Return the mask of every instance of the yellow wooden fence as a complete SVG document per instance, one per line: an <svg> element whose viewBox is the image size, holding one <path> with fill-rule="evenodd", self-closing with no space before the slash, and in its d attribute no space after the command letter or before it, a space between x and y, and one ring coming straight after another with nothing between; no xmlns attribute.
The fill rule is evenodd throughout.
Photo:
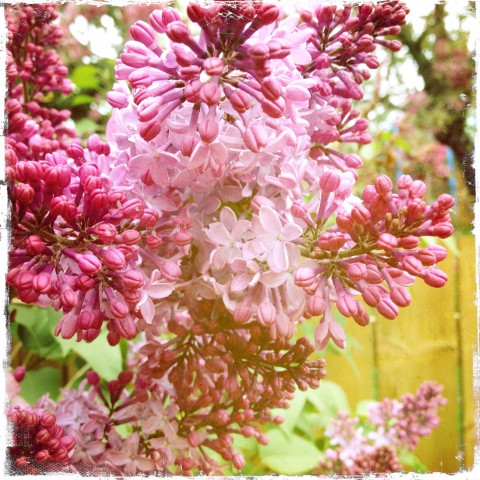
<svg viewBox="0 0 480 480"><path fill-rule="evenodd" d="M363 328L350 321L346 334L352 336L361 344L361 350L354 351L354 357L358 370L356 374L345 358L330 353L327 357L327 378L340 384L345 390L353 406L360 400L374 398L376 392L378 400L388 397L397 398L407 392L415 392L423 380L433 380L443 385L448 404L440 410L441 423L431 436L422 440L415 452L430 471L455 472L463 467L468 469L472 466L475 428L474 421L475 406L473 387L473 354L476 348L477 337L475 247L474 236L462 236L456 239L460 254L458 258L451 255L439 266L449 275L449 281L442 289L433 289L418 280L412 290L413 304L404 310L394 322L378 316L369 327Z"/></svg>

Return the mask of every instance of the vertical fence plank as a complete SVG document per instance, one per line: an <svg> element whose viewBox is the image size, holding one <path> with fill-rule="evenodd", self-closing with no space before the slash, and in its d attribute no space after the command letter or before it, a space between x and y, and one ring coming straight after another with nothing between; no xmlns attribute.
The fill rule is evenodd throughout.
<svg viewBox="0 0 480 480"><path fill-rule="evenodd" d="M462 346L462 352L463 394L464 416L465 451L464 455L466 468L471 468L473 465L473 447L475 440L475 407L473 387L473 353L476 346L477 338L477 314L475 302L476 270L475 241L473 235L464 236L459 239L459 249L461 253L459 268L459 292L460 296L459 303L459 321L461 330Z"/></svg>

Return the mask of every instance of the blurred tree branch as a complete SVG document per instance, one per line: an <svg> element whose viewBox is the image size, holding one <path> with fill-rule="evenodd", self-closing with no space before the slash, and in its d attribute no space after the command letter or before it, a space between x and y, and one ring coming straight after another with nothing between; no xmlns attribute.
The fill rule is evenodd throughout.
<svg viewBox="0 0 480 480"><path fill-rule="evenodd" d="M430 98L431 102L430 108L441 108L448 111L448 118L444 123L434 134L438 141L452 148L469 190L474 196L475 192L475 173L473 163L473 141L466 132L466 123L465 108L454 108L450 105L453 101L457 102L459 97L466 99L466 103L471 103L473 94L472 79L468 79L460 88L452 84L449 78L436 67L440 60L438 50L439 42L443 42L453 53L457 47L458 41L453 40L446 27L445 19L447 14L445 4L436 4L432 13L427 19L424 31L417 37L410 23L405 25L400 34L400 39L407 48L411 56L418 66L419 75L423 78L426 92ZM467 65L462 66L472 77L474 70L474 64L471 54L468 52L465 58L453 58L454 62L466 61ZM467 40L465 32L459 32L462 41L466 49ZM472 6L468 9L472 11Z"/></svg>

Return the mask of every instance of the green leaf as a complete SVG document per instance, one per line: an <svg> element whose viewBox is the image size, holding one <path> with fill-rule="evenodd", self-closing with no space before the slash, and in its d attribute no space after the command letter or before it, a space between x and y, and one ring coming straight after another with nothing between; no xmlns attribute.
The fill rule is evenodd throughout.
<svg viewBox="0 0 480 480"><path fill-rule="evenodd" d="M40 369L31 371L27 371L24 379L21 383L21 390L20 394L29 404L33 404L43 395L48 392L51 399L56 400L59 394L61 375L59 369L51 367L45 367Z"/></svg>
<svg viewBox="0 0 480 480"><path fill-rule="evenodd" d="M79 95L74 95L70 105L73 107L76 106L83 105L87 105L91 104L94 100L92 96L84 94L77 94Z"/></svg>
<svg viewBox="0 0 480 480"><path fill-rule="evenodd" d="M75 127L79 134L84 134L96 132L98 128L98 126L96 122L90 119L86 118L82 118L82 119L76 122L75 123Z"/></svg>
<svg viewBox="0 0 480 480"><path fill-rule="evenodd" d="M289 409L279 409L281 408L274 409L273 408L271 412L273 416L279 415L285 418L284 422L279 426L290 434L294 429L301 414L307 400L307 396L306 392L296 391L293 399L289 401L290 405Z"/></svg>
<svg viewBox="0 0 480 480"><path fill-rule="evenodd" d="M69 347L73 351L80 356L104 379L109 381L115 379L122 370L122 358L119 345L112 347L107 340L107 333L104 329L97 338L91 343L87 343L83 341L77 342L73 339L67 340L63 340Z"/></svg>
<svg viewBox="0 0 480 480"><path fill-rule="evenodd" d="M306 392L309 400L317 409L319 413L323 414L326 420L335 417L338 412L350 412L350 409L348 399L343 389L335 383L330 381L322 381L319 388L316 390L309 390Z"/></svg>
<svg viewBox="0 0 480 480"><path fill-rule="evenodd" d="M275 473L287 475L295 475L304 474L310 472L318 463L321 453L314 444L307 441L298 435L294 434L287 434L279 429L269 431L269 444L265 446L259 446L259 452L262 462Z"/></svg>
<svg viewBox="0 0 480 480"><path fill-rule="evenodd" d="M427 468L413 452L407 450L403 450L399 452L398 457L400 462L403 466L408 468L418 473L428 473Z"/></svg>
<svg viewBox="0 0 480 480"><path fill-rule="evenodd" d="M369 417L370 412L369 411L370 406L376 403L378 403L373 400L365 399L357 403L355 411L355 415L357 416L366 418Z"/></svg>
<svg viewBox="0 0 480 480"><path fill-rule="evenodd" d="M71 80L78 88L83 89L91 89L96 90L100 85L100 78L98 74L98 70L96 66L92 65L78 65L73 71L71 76Z"/></svg>
<svg viewBox="0 0 480 480"><path fill-rule="evenodd" d="M34 354L46 359L56 360L63 359L66 355L58 340L54 335L54 330L61 317L61 313L57 312L52 308L42 308L20 304L12 304L11 308L17 310L15 321L17 325L17 333L25 348Z"/></svg>

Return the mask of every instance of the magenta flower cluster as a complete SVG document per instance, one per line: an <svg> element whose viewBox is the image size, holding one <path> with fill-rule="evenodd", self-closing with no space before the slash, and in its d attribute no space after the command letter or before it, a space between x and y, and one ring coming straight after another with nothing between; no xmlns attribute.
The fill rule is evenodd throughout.
<svg viewBox="0 0 480 480"><path fill-rule="evenodd" d="M329 445L320 463L319 471L349 475L356 475L373 472L380 473L389 473L402 470L402 466L398 458L399 452L403 450L413 450L417 445L420 438L429 436L439 423L438 409L446 404L446 400L441 394L443 387L433 382L427 382L422 383L415 394L407 393L398 400L387 398L370 406L368 419L367 423L361 422L359 418L343 412L337 414L336 418L331 421L325 432Z"/></svg>
<svg viewBox="0 0 480 480"><path fill-rule="evenodd" d="M317 388L325 373L323 360L309 361L309 355L330 341L344 348L346 335L332 314L335 310L364 326L370 321L362 300L389 320L412 301L407 288L418 276L432 287L441 287L448 278L436 265L447 256L443 246L420 247L420 236L448 237L453 231L450 219L453 197L443 194L430 206L423 200L426 184L402 175L394 192L392 181L383 175L364 190L361 199L351 194L363 162L350 146L369 143L368 124L354 104L364 96L361 85L380 64L374 52L378 45L396 52L401 45L388 37L398 34L409 10L399 0L357 6L317 5L285 17L278 6L259 2L216 2L207 9L193 3L186 8L190 23L201 33L196 36L174 8L153 11L148 22L136 22L116 66L117 83L107 99L114 108L106 133L106 141L92 134L85 146L65 124L70 113L43 107L47 93L71 91L66 69L53 49L61 37L53 7L41 5L9 11L7 168L12 204L12 247L7 281L22 302L53 307L63 313L55 334L91 343L105 328L111 346L140 334L139 344L131 345L132 369L106 385L109 399L94 372L79 390L67 391L58 405L45 401L78 444L69 460L97 473L104 470L116 474L218 472L220 468L207 449L241 469L245 461L233 447L233 434L268 442L259 425L272 421L271 407L286 408L296 389ZM306 338L292 340L298 324L318 316L314 347ZM124 423L135 427L125 440L116 428Z"/></svg>

